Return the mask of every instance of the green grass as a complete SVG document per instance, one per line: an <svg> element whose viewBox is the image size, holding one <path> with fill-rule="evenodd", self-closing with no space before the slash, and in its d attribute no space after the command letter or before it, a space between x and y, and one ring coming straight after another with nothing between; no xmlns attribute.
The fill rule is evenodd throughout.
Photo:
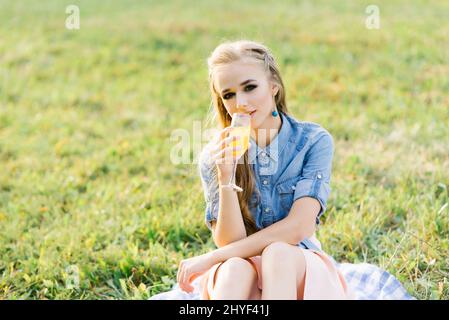
<svg viewBox="0 0 449 320"><path fill-rule="evenodd" d="M213 48L224 39L249 38L267 43L277 57L286 87L289 107L295 118L321 123L334 137L336 146L331 198L318 235L326 251L342 262L369 262L386 269L399 279L410 293L419 299L449 299L449 293L449 199L449 40L449 4L439 1L377 1L381 14L381 30L367 30L364 23L366 3L355 1L287 1L241 2L185 1L71 1L81 9L81 30L65 30L65 3L60 1L0 1L0 299L143 299L168 289L174 284L179 259L212 250L214 245L204 222L204 201L196 165L175 165L170 162L171 132L180 128L193 132L193 122L204 120L210 104L205 60ZM79 274L79 286L70 286L75 268Z"/></svg>

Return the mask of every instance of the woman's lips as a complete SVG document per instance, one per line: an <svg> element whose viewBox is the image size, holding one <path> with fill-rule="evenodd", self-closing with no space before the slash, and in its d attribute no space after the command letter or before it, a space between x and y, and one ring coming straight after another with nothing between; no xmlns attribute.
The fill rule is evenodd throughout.
<svg viewBox="0 0 449 320"><path fill-rule="evenodd" d="M256 112L256 110L255 110L251 112L250 111L250 116L253 117Z"/></svg>

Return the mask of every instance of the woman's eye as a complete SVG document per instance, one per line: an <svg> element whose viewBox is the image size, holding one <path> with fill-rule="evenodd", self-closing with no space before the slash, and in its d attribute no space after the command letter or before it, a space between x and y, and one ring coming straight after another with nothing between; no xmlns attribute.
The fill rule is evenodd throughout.
<svg viewBox="0 0 449 320"><path fill-rule="evenodd" d="M223 98L223 99L227 100L231 98L233 94L234 93L228 93L224 95Z"/></svg>
<svg viewBox="0 0 449 320"><path fill-rule="evenodd" d="M256 85L248 85L244 88L244 92L245 90L246 92L251 91L257 87ZM224 100L227 100L233 97L234 93L226 93L223 97Z"/></svg>

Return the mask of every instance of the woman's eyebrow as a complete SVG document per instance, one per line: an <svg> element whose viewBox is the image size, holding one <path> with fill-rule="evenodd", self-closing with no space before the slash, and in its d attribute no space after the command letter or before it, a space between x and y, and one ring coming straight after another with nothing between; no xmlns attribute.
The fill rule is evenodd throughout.
<svg viewBox="0 0 449 320"><path fill-rule="evenodd" d="M242 86L247 84L252 81L257 81L254 79L249 79L247 80L246 80L239 85ZM222 95L228 92L229 91L231 90L229 89L225 89L222 91Z"/></svg>

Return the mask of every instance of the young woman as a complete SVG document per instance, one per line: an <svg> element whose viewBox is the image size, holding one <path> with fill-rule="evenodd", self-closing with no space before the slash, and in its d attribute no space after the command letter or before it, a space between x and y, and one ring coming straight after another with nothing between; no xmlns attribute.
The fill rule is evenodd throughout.
<svg viewBox="0 0 449 320"><path fill-rule="evenodd" d="M343 277L337 269L332 258L322 251L319 241L315 237L315 231L320 217L325 211L330 189L330 182L333 152L333 141L331 135L317 124L297 120L288 113L283 82L274 58L266 46L252 41L238 41L220 44L208 59L210 87L215 110L221 131L219 136L205 147L199 161L200 173L206 200L206 221L218 249L205 254L181 261L177 277L180 288L188 292L194 290L190 281L201 276L200 282L202 299L347 299L352 297ZM234 138L229 136L232 117L234 113L250 114L251 129L249 148L241 158L237 159L233 142ZM229 182L233 173L233 165L237 160L236 184L244 190L239 192Z"/></svg>

